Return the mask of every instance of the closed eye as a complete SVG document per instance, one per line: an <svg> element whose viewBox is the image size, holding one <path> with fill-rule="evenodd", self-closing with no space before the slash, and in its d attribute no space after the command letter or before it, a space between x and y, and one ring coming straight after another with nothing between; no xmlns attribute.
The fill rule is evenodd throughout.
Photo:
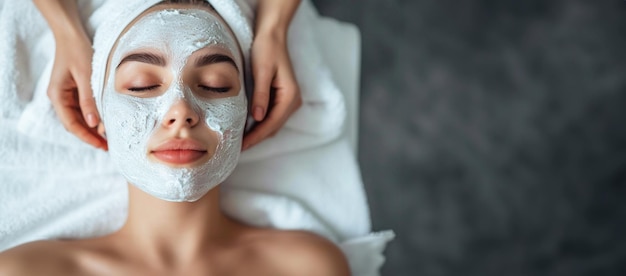
<svg viewBox="0 0 626 276"><path fill-rule="evenodd" d="M151 85L153 86L139 87L132 87L128 88L129 91L136 92L148 91L153 90L161 86L159 85Z"/></svg>
<svg viewBox="0 0 626 276"><path fill-rule="evenodd" d="M203 85L198 85L199 88L206 91L218 93L226 93L232 88L230 87L211 87Z"/></svg>

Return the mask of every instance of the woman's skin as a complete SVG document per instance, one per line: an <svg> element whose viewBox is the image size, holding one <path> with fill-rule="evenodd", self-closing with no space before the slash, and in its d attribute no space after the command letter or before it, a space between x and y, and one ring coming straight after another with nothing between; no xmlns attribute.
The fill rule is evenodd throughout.
<svg viewBox="0 0 626 276"><path fill-rule="evenodd" d="M213 188L196 202L169 202L156 198L129 184L129 201L127 221L119 231L103 237L79 240L40 241L24 244L0 254L0 275L273 275L320 275L350 275L345 256L334 244L314 234L302 231L285 231L250 227L228 217L221 211L219 201L220 194L219 187ZM217 143L216 133L210 129L185 99L180 99L170 106L148 143L148 149L170 139L192 139L209 148ZM156 65L134 60L121 64L116 70L115 86L118 92L132 95L132 77L128 78L128 71L138 77L149 72L157 79L171 79L172 70L165 65ZM198 69L184 66L181 80L192 80L210 73L223 76L222 82L235 85L238 80L238 72L226 61ZM138 19L151 12L171 8L201 8L218 15L207 7L178 4L157 5L142 14ZM190 55L189 60L200 54L223 51L220 46L210 45ZM239 91L236 87L220 97L236 96ZM160 87L165 90L172 84L170 80ZM152 160L171 166L166 161L155 158ZM160 93L156 90L150 93Z"/></svg>
<svg viewBox="0 0 626 276"><path fill-rule="evenodd" d="M0 275L24 276L48 275L226 275L285 276L306 275L317 276L350 275L345 258L340 250L330 242L313 234L301 231L281 231L248 227L224 215L219 208L219 187L213 189L198 201L191 203L172 203L155 198L129 185L129 210L127 223L118 232L100 238L77 240L32 242L0 253Z"/></svg>
<svg viewBox="0 0 626 276"><path fill-rule="evenodd" d="M256 17L255 36L252 46L251 60L255 85L252 103L252 116L259 124L243 138L243 151L272 136L282 127L287 120L302 104L302 100L289 57L286 39L289 24L301 0L259 0ZM101 137L96 129L100 121L89 82L91 71L91 61L93 52L90 40L80 20L76 0L33 0L35 4L49 24L55 38L56 46L55 58L51 78L48 89L48 95L57 114L64 127L83 141L103 150L107 150L106 140ZM269 103L271 89L275 89L275 98L273 103ZM267 112L269 105L273 109L268 115Z"/></svg>

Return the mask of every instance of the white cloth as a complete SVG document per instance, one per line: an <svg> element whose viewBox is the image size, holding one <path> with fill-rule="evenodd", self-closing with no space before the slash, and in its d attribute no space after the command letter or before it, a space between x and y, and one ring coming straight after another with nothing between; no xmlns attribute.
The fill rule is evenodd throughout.
<svg viewBox="0 0 626 276"><path fill-rule="evenodd" d="M90 148L65 131L57 120L46 93L54 56L54 39L44 20L30 1L0 1L0 52L0 132L0 250L37 239L80 238L106 234L119 228L125 219L127 197L126 182L116 173L106 153ZM340 245L348 257L354 275L375 275L383 260L382 253L384 246L394 235L390 231L370 236L370 224L367 205L357 164L347 139L341 135L345 112L345 104L341 93L335 84L316 44L325 39L316 37L315 24L319 17L310 3L304 1L295 16L289 32L289 47L294 69L303 95L304 105L276 136L245 152L236 171L223 186L222 206L225 212L252 225L309 230L324 236ZM243 47L251 42L250 24L255 1L211 0L212 4L231 26ZM98 25L112 14L108 9L145 1L112 0L106 1L80 1L81 12L89 33L93 35Z"/></svg>

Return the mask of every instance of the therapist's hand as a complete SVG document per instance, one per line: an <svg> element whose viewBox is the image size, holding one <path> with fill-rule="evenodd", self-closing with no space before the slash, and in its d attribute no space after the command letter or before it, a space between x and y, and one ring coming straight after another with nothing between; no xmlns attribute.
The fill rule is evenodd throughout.
<svg viewBox="0 0 626 276"><path fill-rule="evenodd" d="M302 104L302 99L289 56L285 36L276 32L257 33L251 49L251 60L254 82L254 90L251 108L253 118L259 123L243 138L243 151L272 136L284 125L287 120Z"/></svg>
<svg viewBox="0 0 626 276"><path fill-rule="evenodd" d="M93 52L90 41L84 29L79 15L77 1L57 0L33 0L33 2L46 20L55 38L55 57L50 81L47 92L58 118L66 129L84 141L98 148L107 149L106 141L98 134L95 128L100 121L90 87L91 63Z"/></svg>
<svg viewBox="0 0 626 276"><path fill-rule="evenodd" d="M93 52L90 41L86 34L79 34L77 35L69 35L62 37L55 37L56 43L55 57L49 86L47 92L56 113L66 130L70 132L85 142L97 148L107 150L107 142L97 132L96 128L100 121L95 102L90 85L91 68L91 64Z"/></svg>

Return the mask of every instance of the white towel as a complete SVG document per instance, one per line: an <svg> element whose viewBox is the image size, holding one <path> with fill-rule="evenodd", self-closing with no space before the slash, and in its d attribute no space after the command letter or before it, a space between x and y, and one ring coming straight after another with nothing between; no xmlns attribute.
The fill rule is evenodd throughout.
<svg viewBox="0 0 626 276"><path fill-rule="evenodd" d="M30 1L0 1L0 36L0 49L4 54L0 56L0 181L0 250L33 240L68 237L77 238L106 234L120 227L125 217L127 194L125 182L115 171L106 153L90 148L65 131L57 120L45 93L51 71L54 52L54 40L45 22ZM303 96L304 105L276 136L245 152L236 171L223 186L222 208L229 214L253 225L275 227L281 229L303 229L313 231L338 243L348 256L354 275L377 275L385 243L394 235L390 232L369 236L370 226L367 206L357 165L348 143L341 133L345 110L343 99L321 57L313 30L318 15L306 0L298 10L289 32L289 49ZM251 43L250 24L253 13L254 1L212 0L212 4L231 26L242 44ZM130 5L133 1L80 1L82 14L90 36L107 15L107 5Z"/></svg>

